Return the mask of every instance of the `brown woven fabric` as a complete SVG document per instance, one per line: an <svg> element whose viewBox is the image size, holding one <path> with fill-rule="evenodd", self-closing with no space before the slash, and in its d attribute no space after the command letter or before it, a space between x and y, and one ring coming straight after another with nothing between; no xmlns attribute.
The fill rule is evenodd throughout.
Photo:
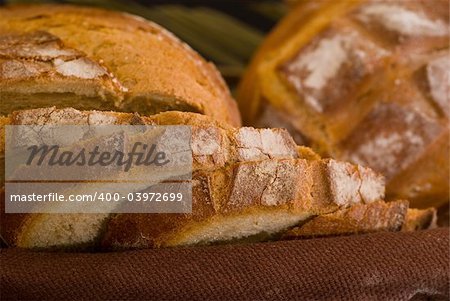
<svg viewBox="0 0 450 301"><path fill-rule="evenodd" d="M140 300L278 300L348 299L357 300L423 300L430 297L442 300L449 300L449 228L408 233L383 233L345 237L244 245L148 250L113 253L50 253L23 251L15 249L1 249L1 300L14 299L54 299L63 300L76 299L80 300L113 299Z"/></svg>

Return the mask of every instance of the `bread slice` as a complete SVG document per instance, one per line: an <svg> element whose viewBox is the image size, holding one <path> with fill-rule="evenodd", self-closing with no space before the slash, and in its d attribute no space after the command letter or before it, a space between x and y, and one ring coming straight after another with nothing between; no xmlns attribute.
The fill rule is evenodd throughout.
<svg viewBox="0 0 450 301"><path fill-rule="evenodd" d="M302 147L298 148L286 131L277 129L234 128L205 116L193 113L167 112L148 117L125 113L89 111L79 111L71 108L59 109L55 107L14 112L2 120L4 124L35 124L39 125L54 124L98 125L103 124L133 124L166 125L181 124L190 125L192 132L191 145L194 163L193 183L193 214L37 214L6 214L2 220L2 234L11 245L28 248L57 248L93 246L100 242L103 248L112 249L171 246L226 241L264 233L273 234L297 224L310 216L332 212L358 203L369 203L384 197L384 179L369 169L328 159L322 160L309 149Z"/></svg>
<svg viewBox="0 0 450 301"><path fill-rule="evenodd" d="M318 237L323 237L344 235L361 234L386 231L415 231L435 228L437 219L435 208L419 209L408 208L408 201L395 201L391 202L377 201L368 204L357 204L349 208L336 211L332 213L312 217L299 225L286 231L282 234L281 239L304 239Z"/></svg>
<svg viewBox="0 0 450 301"><path fill-rule="evenodd" d="M26 248L68 248L93 247L100 241L102 249L119 249L174 246L225 241L266 233L272 235L293 226L314 215L329 213L355 204L372 202L383 198L382 178L365 170L362 173L359 167L328 160L310 162L304 159L267 159L269 160L242 162L214 170L198 170L194 172L192 182L193 187L192 214L119 214L115 215L101 214L6 214L1 218L3 236L10 245ZM362 188L368 183L378 182L380 189L369 191Z"/></svg>
<svg viewBox="0 0 450 301"><path fill-rule="evenodd" d="M406 222L408 213L408 201L396 201L387 203L383 201L376 201L369 204L358 204L346 209L343 209L335 212L314 217L304 223L289 230L283 234L282 239L299 239L317 237L321 237L367 233L383 231L400 231Z"/></svg>
<svg viewBox="0 0 450 301"><path fill-rule="evenodd" d="M142 18L128 14L84 7L64 5L24 5L0 7L0 98L2 102L0 116L17 110L51 106L64 107L75 107L79 109L113 110L131 112L138 112L145 115L175 110L201 113L235 126L240 125L240 117L237 106L221 76L213 64L207 62L188 46L159 26Z"/></svg>
<svg viewBox="0 0 450 301"><path fill-rule="evenodd" d="M225 123L216 121L210 117L194 113L171 111L149 116L141 116L137 114L99 111L81 111L71 108L59 109L53 107L12 112L8 117L0 117L0 129L3 134L4 125L48 125L52 124L67 125L187 125L191 127L191 145L193 161L193 169L208 168L212 169L236 162L274 158L298 158L299 154L296 144L286 130L280 129L258 129L246 127L234 128ZM4 159L4 135L0 133L0 164ZM0 175L0 182L3 182L3 171ZM308 150L304 150L305 155Z"/></svg>
<svg viewBox="0 0 450 301"><path fill-rule="evenodd" d="M8 117L2 119L4 124L79 124L144 124L159 125L182 124L190 125L192 130L191 144L194 158L193 199L193 213L188 215L160 214L121 214L113 217L108 214L6 214L2 219L2 235L12 245L29 248L51 248L91 246L101 240L104 248L117 248L163 246L212 242L248 236L262 232L274 233L291 226L312 215L331 212L357 203L368 202L384 198L384 179L366 168L332 160L321 160L306 148L297 148L286 131L274 129L235 128L213 121L208 117L193 113L167 112L149 117L142 117L136 114L88 111L80 111L70 108L64 109L47 108L15 112ZM227 230L228 234L215 236L211 229L227 225L235 230ZM234 225L233 219L246 221L248 227L238 231ZM161 225L155 234L144 232L153 230L154 220ZM150 238L142 242L142 236ZM181 221L173 224L172 219ZM255 224L266 222L256 227Z"/></svg>
<svg viewBox="0 0 450 301"><path fill-rule="evenodd" d="M111 218L106 225L106 233L102 241L102 247L108 249L118 249L177 246L214 243L253 237L254 242L285 230L315 215L328 213L360 203L369 203L384 198L382 179L375 174L356 166L331 160L313 161L302 159L277 159L236 163L234 166L206 172L202 171L194 173L193 184L193 197L192 214L118 214ZM372 191L362 188L369 183L378 183L379 188Z"/></svg>

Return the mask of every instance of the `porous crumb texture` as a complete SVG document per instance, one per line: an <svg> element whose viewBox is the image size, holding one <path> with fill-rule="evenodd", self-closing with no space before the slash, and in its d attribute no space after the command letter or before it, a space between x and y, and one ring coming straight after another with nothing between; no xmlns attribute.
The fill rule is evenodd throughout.
<svg viewBox="0 0 450 301"><path fill-rule="evenodd" d="M23 231L16 237L16 247L27 248L44 249L48 248L61 249L67 248L72 249L85 246L93 246L98 238L99 234L108 218L109 214L41 214L28 217L22 225Z"/></svg>
<svg viewBox="0 0 450 301"><path fill-rule="evenodd" d="M400 1L363 0L359 1L300 1L268 37L255 57L239 88L238 98L245 123L252 125L276 126L281 124L291 132L297 143L311 146L322 155L370 167L386 176L387 182L387 198L392 199L411 199L412 206L423 207L442 204L449 201L449 123L450 113L449 91L450 87L449 18L449 0L423 1Z"/></svg>
<svg viewBox="0 0 450 301"><path fill-rule="evenodd" d="M15 110L53 106L64 107L71 106L80 109L92 109L115 110L148 114L172 110L195 112L201 113L236 126L240 124L239 112L220 74L212 64L207 62L185 44L180 41L170 33L154 23L132 15L104 10L61 5L30 5L4 7L0 9L0 96L2 103L0 114L6 114Z"/></svg>

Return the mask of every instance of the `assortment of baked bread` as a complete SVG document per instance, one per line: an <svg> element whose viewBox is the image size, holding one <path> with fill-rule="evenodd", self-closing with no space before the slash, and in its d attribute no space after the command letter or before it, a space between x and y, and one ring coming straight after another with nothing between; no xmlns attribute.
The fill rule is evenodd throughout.
<svg viewBox="0 0 450 301"><path fill-rule="evenodd" d="M333 122L339 118L320 117L289 94L285 101L272 106L281 97L269 98L282 90L272 79L281 75L265 71L254 64L241 89L241 101L246 122L261 126L263 120L292 131L294 139L286 129L240 127L240 117L235 103L218 71L187 46L159 26L135 16L89 8L49 5L0 8L0 98L2 102L0 122L0 161L4 165L4 126L12 125L187 125L191 127L191 146L193 162L192 185L192 213L186 214L6 214L1 207L0 232L3 240L10 246L39 249L94 249L109 250L305 238L387 231L409 231L434 227L436 222L435 209L410 209L407 200L385 202L385 181L381 174L361 165L321 157L309 148L296 144L309 143L323 153L333 154L330 147L335 141L324 122ZM349 104L340 106L346 119L363 109L349 103L362 96L350 87L334 84L334 89L328 88L319 93L332 93L322 99L339 102L337 94L346 92ZM327 24L350 9L350 5L308 6L304 7L314 17L319 11L323 17L308 22ZM434 117L439 126L434 127L410 115L404 115L414 130L417 122L429 139L428 144L441 133L447 117ZM365 74L367 61L347 73L342 69L343 78ZM357 30L342 17L333 31ZM426 159L421 160L424 173L440 161L436 154L435 161ZM286 41L297 35L297 26L282 33ZM323 24L302 35L302 39L314 37ZM359 42L363 51L377 51L375 46ZM386 65L370 62L370 69L387 69ZM287 64L275 70L287 75L291 66ZM444 150L437 142L430 146L440 155ZM265 56L258 55L257 62L263 65L269 64ZM356 79L348 78L348 85L359 85ZM298 17L307 12L299 9L292 13ZM358 91L373 89L366 83L365 88L357 87ZM410 149L423 156L420 147ZM352 127L364 119L353 119ZM370 112L371 105L364 104L365 111ZM439 37L428 43L441 43ZM443 182L436 174L436 185ZM286 46L296 52L299 47ZM317 34L316 45L322 37ZM266 95L263 90L273 91Z"/></svg>

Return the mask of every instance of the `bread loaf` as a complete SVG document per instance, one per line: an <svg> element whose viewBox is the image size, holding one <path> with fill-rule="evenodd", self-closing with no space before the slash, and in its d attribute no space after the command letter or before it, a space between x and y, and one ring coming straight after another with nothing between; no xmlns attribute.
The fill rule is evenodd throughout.
<svg viewBox="0 0 450 301"><path fill-rule="evenodd" d="M221 76L212 63L208 63L189 47L180 41L170 33L154 23L132 15L91 8L61 5L31 5L4 7L0 8L0 98L2 103L0 116L16 110L55 106L59 108L70 107L81 109L112 110L139 113L145 115L166 111L183 111L200 113L235 126L240 124L239 112Z"/></svg>
<svg viewBox="0 0 450 301"><path fill-rule="evenodd" d="M2 134L5 125L47 125L51 124L68 125L184 125L191 126L192 139L191 146L193 153L193 165L194 169L203 168L216 168L237 162L252 160L292 158L299 158L299 152L295 143L286 130L280 129L257 129L245 127L241 128L234 128L223 122L216 121L210 117L194 113L171 111L149 116L142 116L138 114L122 113L103 111L80 111L72 108L58 109L54 107L44 108L11 112L10 116L0 117L0 129ZM4 161L4 138L3 133L0 137L0 163ZM0 177L3 183L3 171Z"/></svg>
<svg viewBox="0 0 450 301"><path fill-rule="evenodd" d="M192 130L191 146L193 159L193 214L3 214L1 233L10 245L28 248L72 248L91 247L99 243L105 249L116 249L171 246L225 241L265 233L274 234L294 225L311 216L328 213L356 204L373 202L384 198L384 179L369 169L328 159L323 161L306 148L298 148L286 131L274 129L233 128L202 115L193 113L167 112L145 118L136 114L92 111L80 111L70 108L62 109L47 108L15 112L2 119L4 124L24 125L29 124L74 124L78 125L95 124L141 124L160 125L183 124L190 125Z"/></svg>
<svg viewBox="0 0 450 301"><path fill-rule="evenodd" d="M450 84L448 73L450 67L449 52L449 0L423 1L390 1L364 0L360 1L300 1L267 38L257 53L239 88L238 99L245 124L254 126L269 127L274 126L287 128L299 144L310 145L322 155L370 167L386 176L388 199L409 199L414 207L436 206L449 201L449 118L450 106L448 96Z"/></svg>

